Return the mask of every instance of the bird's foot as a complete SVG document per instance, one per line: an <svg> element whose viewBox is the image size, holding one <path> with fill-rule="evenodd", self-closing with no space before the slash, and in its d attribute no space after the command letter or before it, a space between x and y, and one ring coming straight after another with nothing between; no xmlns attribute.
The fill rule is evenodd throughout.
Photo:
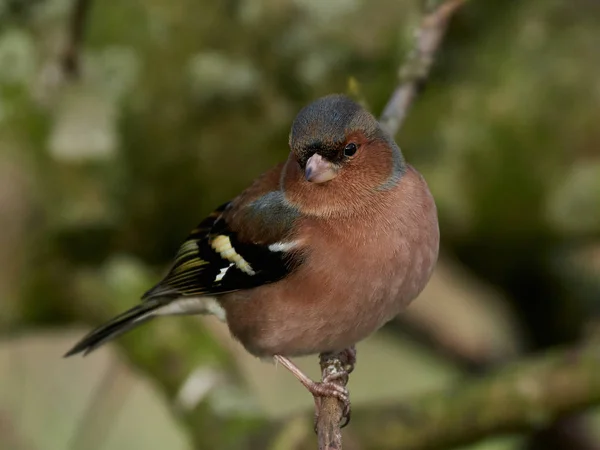
<svg viewBox="0 0 600 450"><path fill-rule="evenodd" d="M315 426L317 421L322 399L325 397L334 397L343 404L342 424L339 426L344 427L349 423L350 417L350 407L349 392L346 387L335 382L340 379L348 377L348 371L342 371L324 376L322 381L318 382L312 380L307 376L289 359L279 355L275 355L274 360L278 362L291 372L314 397L315 405Z"/></svg>
<svg viewBox="0 0 600 450"><path fill-rule="evenodd" d="M343 428L349 424L351 416L351 405L349 397L349 392L347 388L336 383L334 381L348 377L348 372L338 372L336 373L325 376L321 382L314 382L318 390L314 391L309 388L308 389L313 395L315 403L315 417L314 421L315 431L316 431L319 416L319 412L321 409L321 402L323 397L336 397L343 405L340 428Z"/></svg>
<svg viewBox="0 0 600 450"><path fill-rule="evenodd" d="M334 397L344 404L349 406L349 392L347 388L334 382L334 381L339 379L345 374L334 374L325 378L320 382L316 382L311 380L309 384L304 384L307 389L315 398L315 399L325 397Z"/></svg>
<svg viewBox="0 0 600 450"><path fill-rule="evenodd" d="M323 383L333 384L338 387L343 387L333 381L343 380L343 386L347 383L349 374L354 370L356 362L356 349L354 345L339 352L326 353L320 354L320 363L323 370ZM346 400L338 398L343 404L341 423L340 428L347 426L350 421L351 415L351 406L348 395ZM316 402L320 401L315 396L315 401L317 412L315 419L315 424L318 419L319 404ZM332 373L325 372L332 369L331 367L338 369ZM341 367L334 362L336 361L341 362Z"/></svg>

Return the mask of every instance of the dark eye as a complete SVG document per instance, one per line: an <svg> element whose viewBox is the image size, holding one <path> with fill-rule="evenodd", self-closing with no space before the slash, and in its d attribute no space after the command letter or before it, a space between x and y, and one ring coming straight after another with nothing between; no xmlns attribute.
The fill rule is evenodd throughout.
<svg viewBox="0 0 600 450"><path fill-rule="evenodd" d="M344 149L344 156L349 157L353 156L357 151L358 149L357 145L354 143L348 143Z"/></svg>

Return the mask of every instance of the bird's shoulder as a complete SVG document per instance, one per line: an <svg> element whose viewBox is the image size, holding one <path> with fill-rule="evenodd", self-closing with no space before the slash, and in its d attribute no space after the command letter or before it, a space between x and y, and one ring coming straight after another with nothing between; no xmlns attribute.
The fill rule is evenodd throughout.
<svg viewBox="0 0 600 450"><path fill-rule="evenodd" d="M297 221L301 215L300 211L288 201L280 185L281 174L284 164L280 164L256 179L254 183L231 202L227 209L223 213L223 220L229 228L237 233L241 241L259 244L270 244L284 240L290 237Z"/></svg>

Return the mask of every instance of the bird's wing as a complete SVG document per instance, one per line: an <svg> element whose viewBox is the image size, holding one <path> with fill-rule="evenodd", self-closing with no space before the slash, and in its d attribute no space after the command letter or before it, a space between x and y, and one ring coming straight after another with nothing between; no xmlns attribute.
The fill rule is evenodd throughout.
<svg viewBox="0 0 600 450"><path fill-rule="evenodd" d="M299 215L295 209L287 203L283 194L278 189L278 171L274 170L260 178L247 190L234 200L219 207L195 228L181 246L166 277L153 288L144 294L143 298L215 295L251 288L281 280L302 262L301 252L295 249L292 239L294 223Z"/></svg>

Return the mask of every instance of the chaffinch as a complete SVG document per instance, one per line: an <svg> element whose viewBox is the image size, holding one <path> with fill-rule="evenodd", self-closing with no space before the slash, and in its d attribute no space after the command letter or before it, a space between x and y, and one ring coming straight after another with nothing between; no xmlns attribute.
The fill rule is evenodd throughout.
<svg viewBox="0 0 600 450"><path fill-rule="evenodd" d="M273 358L290 370L315 397L336 396L348 407L348 392L330 379L314 383L287 358L295 356L347 350L352 366L354 345L374 332L398 314L423 290L431 275L438 256L439 236L436 208L426 183L420 174L407 163L392 137L385 133L372 115L346 96L332 95L318 99L301 110L293 122L289 139L290 153L287 161L265 173L235 199L219 207L195 228L181 246L166 277L143 295L141 303L91 332L66 354L88 353L110 340L158 316L188 314L213 314L226 322L232 335L254 356Z"/></svg>

